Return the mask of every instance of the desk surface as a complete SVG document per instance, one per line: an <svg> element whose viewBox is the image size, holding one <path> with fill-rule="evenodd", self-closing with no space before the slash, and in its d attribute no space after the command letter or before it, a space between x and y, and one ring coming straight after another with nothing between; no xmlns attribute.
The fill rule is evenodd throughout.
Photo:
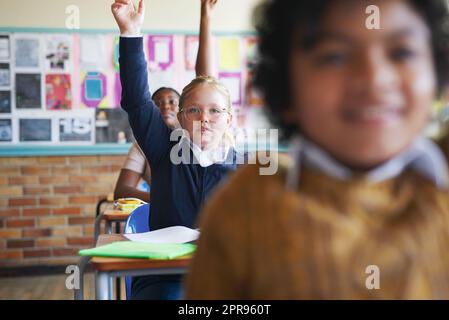
<svg viewBox="0 0 449 320"><path fill-rule="evenodd" d="M173 260L142 259L111 258L97 257L92 257L91 263L97 271L107 271L128 270L132 269L165 268L187 267L191 261L192 255L187 255ZM117 241L128 241L123 235L115 234L105 234L99 236L96 247L108 244Z"/></svg>
<svg viewBox="0 0 449 320"><path fill-rule="evenodd" d="M115 220L113 221L121 220L126 221L130 214L130 212L124 212L119 210L113 209L108 209L104 211L103 216L102 218L105 220Z"/></svg>

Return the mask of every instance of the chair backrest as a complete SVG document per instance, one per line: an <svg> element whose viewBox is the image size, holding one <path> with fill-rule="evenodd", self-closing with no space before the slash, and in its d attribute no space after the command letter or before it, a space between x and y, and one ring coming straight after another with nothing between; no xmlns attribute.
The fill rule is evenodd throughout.
<svg viewBox="0 0 449 320"><path fill-rule="evenodd" d="M150 204L145 204L140 206L131 212L126 222L124 230L125 233L141 233L150 231L149 228L149 222Z"/></svg>
<svg viewBox="0 0 449 320"><path fill-rule="evenodd" d="M132 211L127 220L124 229L124 233L141 233L150 231L149 224L150 208L150 204L144 204ZM128 301L131 297L131 293L132 277L126 275L125 280L126 297Z"/></svg>

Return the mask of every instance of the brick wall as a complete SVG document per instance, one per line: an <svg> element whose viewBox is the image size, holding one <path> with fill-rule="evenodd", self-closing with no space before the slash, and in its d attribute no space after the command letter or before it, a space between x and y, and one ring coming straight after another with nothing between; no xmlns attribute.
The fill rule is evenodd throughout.
<svg viewBox="0 0 449 320"><path fill-rule="evenodd" d="M55 265L72 263L77 261L77 251L81 248L90 247L93 242L93 233L96 207L97 201L112 192L117 178L126 156L58 156L49 157L0 158L0 267L32 265Z"/></svg>

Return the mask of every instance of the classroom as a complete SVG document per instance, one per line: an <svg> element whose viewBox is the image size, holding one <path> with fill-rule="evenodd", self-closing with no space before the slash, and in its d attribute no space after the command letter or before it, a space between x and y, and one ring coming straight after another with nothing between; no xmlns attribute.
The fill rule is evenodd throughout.
<svg viewBox="0 0 449 320"><path fill-rule="evenodd" d="M289 0L80 0L0 1L0 300L354 300L449 299L449 168L446 161L449 156L449 29L449 2L445 0L345 0L309 2ZM266 302L228 310L238 314L272 314ZM182 314L212 314L208 307L185 304L178 308Z"/></svg>

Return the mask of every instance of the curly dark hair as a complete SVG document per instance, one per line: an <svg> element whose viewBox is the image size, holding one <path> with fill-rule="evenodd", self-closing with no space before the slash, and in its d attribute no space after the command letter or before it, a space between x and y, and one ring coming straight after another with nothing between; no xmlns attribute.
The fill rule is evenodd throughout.
<svg viewBox="0 0 449 320"><path fill-rule="evenodd" d="M161 87L155 91L152 95L152 99L154 99L158 93L160 93L162 91L167 90L172 92L178 96L179 99L180 97L180 95L178 91L173 88L169 87Z"/></svg>
<svg viewBox="0 0 449 320"><path fill-rule="evenodd" d="M255 9L253 16L254 24L259 37L259 58L255 68L254 86L261 92L267 106L268 115L274 125L280 128L283 140L290 138L299 129L296 124L285 121L282 116L290 104L291 95L289 81L289 55L294 45L294 39L300 27L302 31L302 45L309 48L317 39L321 20L327 9L337 0L315 0L311 1L291 0L266 0ZM449 83L449 15L446 0L407 0L425 20L431 32L432 38L432 48L439 90Z"/></svg>

